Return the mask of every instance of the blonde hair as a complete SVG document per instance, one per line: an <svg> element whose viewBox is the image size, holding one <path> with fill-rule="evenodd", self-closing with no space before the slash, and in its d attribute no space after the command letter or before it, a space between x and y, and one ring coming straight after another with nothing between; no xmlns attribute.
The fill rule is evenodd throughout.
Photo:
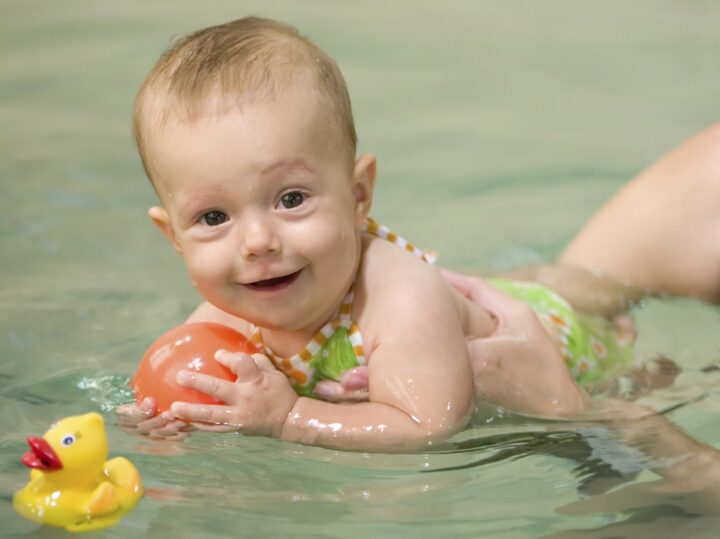
<svg viewBox="0 0 720 539"><path fill-rule="evenodd" d="M323 105L329 106L332 123L336 125L341 148L348 152L350 166L354 163L357 141L349 95L345 81L335 61L316 45L292 27L273 20L256 17L247 17L219 25L205 28L177 39L161 56L142 84L135 99L133 113L133 134L147 175L151 179L146 141L149 123L161 128L170 115L179 115L182 120L193 121L207 108L208 103L203 103L203 98L216 91L223 97L258 99L262 96L273 96L292 83L306 80L307 74Z"/></svg>

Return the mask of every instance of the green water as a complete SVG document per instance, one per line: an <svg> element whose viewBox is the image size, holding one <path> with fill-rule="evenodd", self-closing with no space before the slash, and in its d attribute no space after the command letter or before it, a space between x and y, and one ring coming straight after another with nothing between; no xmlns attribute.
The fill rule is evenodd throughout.
<svg viewBox="0 0 720 539"><path fill-rule="evenodd" d="M247 14L273 16L299 26L340 62L351 90L362 150L378 154L380 171L373 215L420 245L439 250L443 264L460 269L500 269L553 258L586 218L622 183L680 141L719 118L720 3L709 1L457 1L453 2L405 1L223 2L5 1L0 5L0 251L0 536L58 537L64 534L21 520L10 508L11 493L27 480L20 459L27 435L40 434L57 418L89 410L105 410L112 452L129 457L141 469L148 493L137 509L116 527L95 535L106 537L715 537L719 519L702 511L691 496L655 494L641 503L617 502L613 508L588 506L571 514L561 509L613 474L586 442L595 435L576 425L557 425L488 411L446 451L419 455L370 455L338 452L257 438L198 435L179 445L141 440L120 432L109 409L124 398L123 384L153 338L182 320L198 301L175 255L151 226L144 212L154 202L129 136L130 107L135 90L171 36ZM669 414L670 419L704 442L720 447L718 375L703 374L699 368L720 360L719 310L687 300L652 302L639 313L639 355L668 354L686 367L675 386L645 400L658 409L702 395L706 397ZM639 485L657 478L643 470L626 481ZM631 458L614 456L626 467Z"/></svg>

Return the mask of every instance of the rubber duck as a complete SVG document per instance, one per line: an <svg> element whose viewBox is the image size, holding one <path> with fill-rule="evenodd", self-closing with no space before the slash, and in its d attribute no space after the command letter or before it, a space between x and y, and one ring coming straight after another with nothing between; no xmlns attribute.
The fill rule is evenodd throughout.
<svg viewBox="0 0 720 539"><path fill-rule="evenodd" d="M102 416L97 413L88 413L83 415L68 417L57 422L41 437L31 437L27 439L30 450L23 455L22 462L31 469L29 483L15 493L13 503L15 510L23 517L47 525L61 527L73 532L95 530L113 525L136 505L143 493L140 476L134 465L122 456L108 460L108 445Z"/></svg>

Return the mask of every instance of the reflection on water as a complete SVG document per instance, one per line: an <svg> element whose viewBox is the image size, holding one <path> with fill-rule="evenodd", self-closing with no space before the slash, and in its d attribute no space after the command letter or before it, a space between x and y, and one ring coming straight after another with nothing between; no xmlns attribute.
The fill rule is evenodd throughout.
<svg viewBox="0 0 720 539"><path fill-rule="evenodd" d="M457 452L470 452L478 456L477 460L451 467L430 470L434 472L466 469L488 465L506 460L514 460L535 456L549 456L566 459L576 465L572 470L578 481L578 491L586 493L601 493L618 483L632 480L640 472L648 467L629 456L630 452L627 448L621 447L606 429L585 429L556 431L554 428L548 431L532 432L516 432L482 437L457 443ZM597 445L604 446L606 450L603 456L597 449Z"/></svg>
<svg viewBox="0 0 720 539"><path fill-rule="evenodd" d="M128 456L141 469L148 493L137 509L103 537L358 537L634 537L715 537L717 500L686 485L658 483L646 460L619 443L601 424L540 421L491 410L477 416L477 424L433 452L409 455L348 453L241 436L198 434L181 443L140 440L119 430L110 410L130 397L124 383L154 337L183 319L198 301L176 257L146 221L145 209L155 202L129 138L129 112L135 88L172 35L250 13L275 16L294 23L337 57L350 85L362 148L379 154L379 174L374 215L419 245L438 250L445 266L496 270L551 260L583 221L623 182L663 152L716 119L720 8L711 2L574 3L569 0L447 3L416 1L346 3L296 2L217 1L212 8L191 1L128 3L80 0L29 3L12 0L4 11L0 116L7 127L0 135L0 382L0 489L3 536L57 536L11 514L10 496L28 477L20 459L28 435L40 434L56 418L91 410L104 411L112 453ZM718 373L701 369L720 362L719 310L687 300L650 301L638 314L638 357L668 356L684 369L672 386L642 398L701 441L720 447Z"/></svg>

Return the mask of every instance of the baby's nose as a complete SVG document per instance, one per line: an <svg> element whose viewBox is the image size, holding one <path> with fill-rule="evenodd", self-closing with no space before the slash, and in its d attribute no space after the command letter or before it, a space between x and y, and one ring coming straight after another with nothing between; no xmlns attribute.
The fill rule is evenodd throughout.
<svg viewBox="0 0 720 539"><path fill-rule="evenodd" d="M279 238L274 229L272 224L272 220L264 216L247 216L241 224L241 239L240 251L244 258L262 256L279 250Z"/></svg>

